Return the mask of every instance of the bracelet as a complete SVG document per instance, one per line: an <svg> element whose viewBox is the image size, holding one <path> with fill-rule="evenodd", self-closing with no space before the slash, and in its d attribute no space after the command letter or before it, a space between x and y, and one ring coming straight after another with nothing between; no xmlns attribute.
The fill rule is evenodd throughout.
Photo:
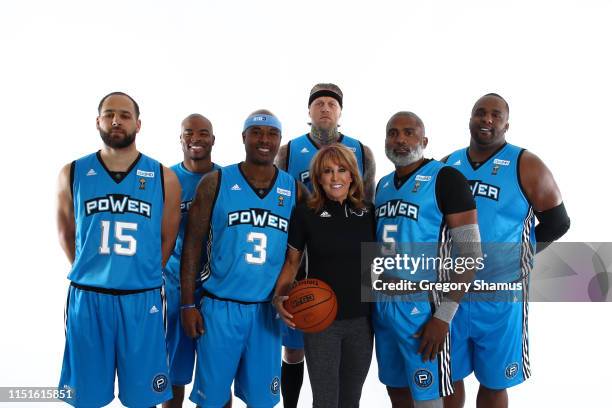
<svg viewBox="0 0 612 408"><path fill-rule="evenodd" d="M194 304L184 304L186 305L181 305L180 308L181 310L192 309L196 308L196 305Z"/></svg>

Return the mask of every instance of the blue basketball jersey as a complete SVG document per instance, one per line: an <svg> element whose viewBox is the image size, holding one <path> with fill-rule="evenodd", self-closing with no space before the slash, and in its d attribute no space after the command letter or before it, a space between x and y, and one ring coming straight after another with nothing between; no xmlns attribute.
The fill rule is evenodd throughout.
<svg viewBox="0 0 612 408"><path fill-rule="evenodd" d="M206 173L197 173L189 171L182 162L171 167L177 176L179 180L182 189L181 196L181 217L180 226L174 249L166 265L164 272L166 276L176 280L178 283L180 280L180 262L187 219L188 212L195 194L196 189L199 182ZM202 267L207 261L207 251L203 250L201 263ZM212 171L219 169L218 165L213 163ZM203 248L206 248L207 242L203 242Z"/></svg>
<svg viewBox="0 0 612 408"><path fill-rule="evenodd" d="M164 193L162 167L160 163L142 154L135 161L123 179L116 180L105 167L98 152L76 160L73 165L72 189L76 231L75 238L76 257L68 278L77 284L111 289L134 290L158 287L162 285L161 240L161 230L164 201Z"/></svg>
<svg viewBox="0 0 612 408"><path fill-rule="evenodd" d="M525 277L531 269L535 247L534 212L520 185L518 167L520 157L524 149L507 143L485 162L474 168L468 157L468 149L464 148L449 155L446 163L462 172L470 184L477 208L480 233L484 251L490 254L484 268L489 272L484 276L487 280L504 281L513 281L519 278L518 272ZM515 246L506 244L494 246L489 243L515 243ZM512 258L517 260L514 265L507 261Z"/></svg>
<svg viewBox="0 0 612 408"><path fill-rule="evenodd" d="M289 220L297 198L297 184L294 178L287 173L278 169L271 187L265 196L260 197L242 174L238 164L234 164L220 169L218 189L212 212L209 239L209 261L205 267L203 289L220 298L249 302L261 302L269 300L277 278L285 259Z"/></svg>
<svg viewBox="0 0 612 408"><path fill-rule="evenodd" d="M319 149L314 143L307 133L290 141L287 147L287 172L293 176L297 180L301 181L312 192L312 186L309 171L311 161ZM360 173L363 177L364 167L364 160L363 145L357 140L342 134L338 142L344 145L354 152L356 157L357 162Z"/></svg>
<svg viewBox="0 0 612 408"><path fill-rule="evenodd" d="M393 242L398 243L398 252L411 249L418 251L411 256L437 256L438 245L433 245L447 240L447 231L445 219L438 205L436 195L436 182L439 171L446 165L435 160L431 160L418 169L398 187L395 183L395 172L386 175L378 183L375 200L377 226L376 231L378 242ZM415 280L425 279L431 281L437 280L437 270L426 268L413 276ZM431 243L432 245L419 245L423 243ZM408 244L418 244L412 247Z"/></svg>

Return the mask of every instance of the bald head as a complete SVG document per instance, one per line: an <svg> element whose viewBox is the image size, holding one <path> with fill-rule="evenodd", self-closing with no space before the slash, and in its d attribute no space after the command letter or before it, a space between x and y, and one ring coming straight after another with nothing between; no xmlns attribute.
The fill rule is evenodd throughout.
<svg viewBox="0 0 612 408"><path fill-rule="evenodd" d="M474 112L479 105L481 101L492 98L496 99L502 102L505 107L506 111L506 116L509 117L509 105L507 101L500 95L496 93L489 93L482 96L482 97L478 99L473 108L472 112Z"/></svg>
<svg viewBox="0 0 612 408"><path fill-rule="evenodd" d="M398 118L406 118L413 119L416 123L422 130L424 135L425 129L424 124L420 117L414 113L409 111L400 111L391 116L391 117L388 121L386 127L386 131L388 132L394 121Z"/></svg>
<svg viewBox="0 0 612 408"><path fill-rule="evenodd" d="M181 123L182 131L187 127L191 127L194 122L199 122L209 128L211 135L213 131L213 127L211 121L204 116L198 113L193 113L185 117Z"/></svg>

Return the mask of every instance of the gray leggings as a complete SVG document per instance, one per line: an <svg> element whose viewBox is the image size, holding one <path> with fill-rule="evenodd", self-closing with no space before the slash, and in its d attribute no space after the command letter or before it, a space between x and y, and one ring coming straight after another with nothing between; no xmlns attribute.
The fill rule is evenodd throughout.
<svg viewBox="0 0 612 408"><path fill-rule="evenodd" d="M373 333L370 319L365 317L350 319L338 320L321 333L304 334L304 340L306 360L313 396L313 408L349 408L358 407L363 385L371 363L373 344Z"/></svg>

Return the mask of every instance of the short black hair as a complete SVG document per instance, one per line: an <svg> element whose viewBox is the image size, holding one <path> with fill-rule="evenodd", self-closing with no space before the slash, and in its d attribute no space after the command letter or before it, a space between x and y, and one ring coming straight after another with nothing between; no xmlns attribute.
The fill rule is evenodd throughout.
<svg viewBox="0 0 612 408"><path fill-rule="evenodd" d="M479 98L481 99L488 96L492 96L498 98L503 101L507 111L507 115L509 116L509 105L507 101L500 95L496 93L488 93Z"/></svg>
<svg viewBox="0 0 612 408"><path fill-rule="evenodd" d="M110 96L119 95L124 96L130 99L132 102L134 106L136 117L136 119L138 119L140 115L140 111L138 103L129 95L123 92L119 91L115 91L108 94L103 97L100 101L98 107L98 114L101 115L101 110L102 106L106 99L110 97Z"/></svg>

